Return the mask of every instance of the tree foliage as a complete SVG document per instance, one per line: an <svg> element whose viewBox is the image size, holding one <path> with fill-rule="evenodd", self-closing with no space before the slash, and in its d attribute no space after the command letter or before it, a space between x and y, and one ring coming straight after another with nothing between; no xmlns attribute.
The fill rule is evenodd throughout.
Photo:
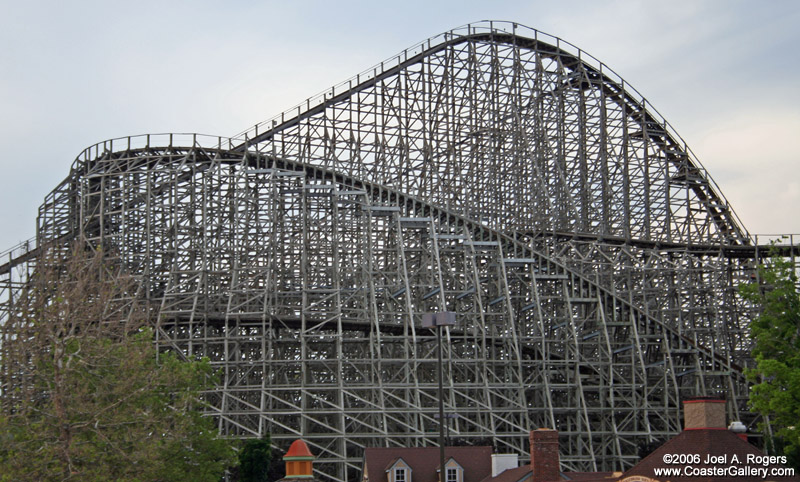
<svg viewBox="0 0 800 482"><path fill-rule="evenodd" d="M797 278L793 264L786 259L774 256L769 263L759 267L760 282L741 287L744 298L759 305L761 309L760 314L751 324L751 334L755 342L752 354L757 366L748 372L748 376L755 384L751 391L750 402L752 408L764 416L773 435L773 442L778 450L782 450L792 465L800 469L800 294L797 287Z"/></svg>
<svg viewBox="0 0 800 482"><path fill-rule="evenodd" d="M243 448L239 454L239 482L271 482L270 478L272 461L271 438L269 434L259 439L253 439L246 441Z"/></svg>
<svg viewBox="0 0 800 482"><path fill-rule="evenodd" d="M208 361L182 361L172 353L157 354L144 312L135 301L136 283L104 263L102 255L77 244L67 257L51 252L39 256L38 267L24 293L14 303L14 313L4 325L0 372L3 379L0 420L0 480L68 480L217 481L234 456L227 442L219 438L211 420L201 416L198 394L210 384L213 373Z"/></svg>

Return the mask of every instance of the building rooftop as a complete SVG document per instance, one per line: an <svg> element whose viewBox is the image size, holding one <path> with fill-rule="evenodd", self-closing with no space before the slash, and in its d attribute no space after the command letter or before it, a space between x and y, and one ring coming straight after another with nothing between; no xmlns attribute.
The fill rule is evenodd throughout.
<svg viewBox="0 0 800 482"><path fill-rule="evenodd" d="M759 482L767 480L785 481L800 481L798 477L776 477L755 471L784 467L787 463L779 457L773 457L771 461L763 452L726 428L697 428L685 430L661 446L623 474L618 480L623 482L636 477L645 477L653 480L677 482L684 481L714 482L718 481ZM667 476L655 473L664 468L682 468L687 467L705 472L733 468L741 472L706 476ZM680 460L681 455L685 459L697 456L700 460ZM671 458L679 457L677 463L666 463Z"/></svg>
<svg viewBox="0 0 800 482"><path fill-rule="evenodd" d="M483 482L558 482L568 480L587 482L677 482L688 481L711 482L735 481L744 482L775 481L800 481L786 466L786 457L769 456L748 442L745 433L736 433L726 427L725 400L709 398L699 398L684 401L684 430L648 455L626 472L566 473L558 471L559 456L557 432L550 430L531 430L531 465L506 470L494 477L488 477Z"/></svg>
<svg viewBox="0 0 800 482"><path fill-rule="evenodd" d="M413 482L439 482L438 470L440 463L440 453L438 447L424 447L422 448L366 448L364 454L364 472L361 479L370 482L389 482L387 470L400 458L413 469ZM463 482L480 482L491 475L491 466L492 446L465 446L461 447L445 447L445 460L454 459L463 469Z"/></svg>

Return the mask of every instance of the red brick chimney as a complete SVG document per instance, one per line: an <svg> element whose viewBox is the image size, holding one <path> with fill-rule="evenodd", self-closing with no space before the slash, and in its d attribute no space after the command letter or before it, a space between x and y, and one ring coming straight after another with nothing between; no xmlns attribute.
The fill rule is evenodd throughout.
<svg viewBox="0 0 800 482"><path fill-rule="evenodd" d="M532 482L554 482L560 480L560 469L559 452L558 431L550 429L538 429L530 432L531 467L532 469Z"/></svg>
<svg viewBox="0 0 800 482"><path fill-rule="evenodd" d="M684 401L684 430L713 429L726 429L726 404L725 400L706 398L698 398Z"/></svg>

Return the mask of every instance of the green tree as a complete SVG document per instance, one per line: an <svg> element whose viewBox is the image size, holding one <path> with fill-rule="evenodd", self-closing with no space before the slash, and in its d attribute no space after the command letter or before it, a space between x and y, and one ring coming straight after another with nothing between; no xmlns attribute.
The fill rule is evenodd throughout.
<svg viewBox="0 0 800 482"><path fill-rule="evenodd" d="M156 481L189 480L217 482L234 457L230 445L218 436L211 420L201 416L199 394L214 380L209 360L185 361L170 353L157 354L145 310L136 305L136 284L118 269L104 263L102 254L78 243L67 256L52 252L42 254L37 261L38 267L21 297L15 303L15 311L4 326L0 366L3 384L0 399L0 480L29 481L71 480L92 481L107 480Z"/></svg>
<svg viewBox="0 0 800 482"><path fill-rule="evenodd" d="M271 439L270 434L266 434L265 436L259 439L252 439L247 441L239 454L239 482L271 482L270 477L272 460Z"/></svg>
<svg viewBox="0 0 800 482"><path fill-rule="evenodd" d="M748 372L748 376L755 384L750 393L750 404L753 409L764 416L769 425L761 428L773 435L772 443L778 454L783 451L791 465L800 469L800 296L795 268L791 262L778 256L773 256L768 263L759 267L760 283L753 283L743 286L741 291L744 298L760 306L760 315L751 323L751 334L755 342L752 353L757 366Z"/></svg>

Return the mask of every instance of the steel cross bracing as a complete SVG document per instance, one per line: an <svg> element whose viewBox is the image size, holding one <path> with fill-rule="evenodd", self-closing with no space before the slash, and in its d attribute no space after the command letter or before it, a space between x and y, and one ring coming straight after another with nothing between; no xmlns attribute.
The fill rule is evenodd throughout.
<svg viewBox="0 0 800 482"><path fill-rule="evenodd" d="M638 460L638 443L666 438L680 429L680 400L697 395L726 395L731 418L752 419L745 409L747 387L741 372L748 361L750 308L739 298L736 286L754 273L749 238L713 181L670 126L612 70L566 42L514 24L491 22L463 27L434 38L234 139L175 134L116 139L88 148L73 165L70 175L45 200L38 217L37 246L59 246L79 236L103 247L141 281L141 297L154 314L158 344L188 356L208 356L223 373L221 385L207 396L222 432L230 436L255 437L269 432L280 447L301 436L311 445L320 477L350 481L359 473L363 447L435 445L438 427L435 334L420 328L423 312L456 311L458 325L446 333L445 401L451 437L463 439L491 438L499 451L527 454L527 430L549 426L561 431L563 468L575 470L622 470ZM36 248L11 255L1 269L0 321L7 322L16 295L35 264Z"/></svg>

